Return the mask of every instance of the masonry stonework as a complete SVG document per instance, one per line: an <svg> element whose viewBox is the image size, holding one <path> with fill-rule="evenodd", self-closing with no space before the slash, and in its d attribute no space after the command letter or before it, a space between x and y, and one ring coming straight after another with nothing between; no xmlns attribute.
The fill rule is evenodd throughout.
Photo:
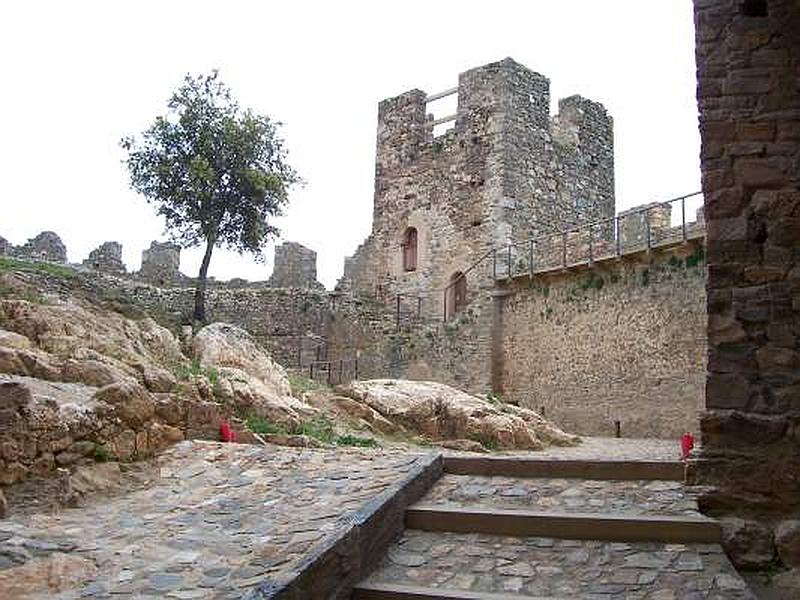
<svg viewBox="0 0 800 600"><path fill-rule="evenodd" d="M697 433L699 413L704 406L705 357L705 283L702 245L688 244L664 251L628 255L621 261L615 260L567 272L557 270L531 278L519 278L508 285L502 308L501 359L502 377L497 391L506 399L540 411L567 430L586 435L615 436L617 421L624 437L677 438L686 431Z"/></svg>
<svg viewBox="0 0 800 600"><path fill-rule="evenodd" d="M696 48L702 153L701 160L708 240L708 370L705 413L702 418L703 450L693 470L695 480L713 488L701 500L706 510L775 519L800 511L800 188L800 77L800 8L795 0L746 1L722 0L695 0Z"/></svg>
<svg viewBox="0 0 800 600"><path fill-rule="evenodd" d="M457 89L458 105L454 128L434 138L434 122L427 112L428 95L417 89L386 100L379 104L373 226L371 235L347 261L341 287L383 298L399 293L411 296L429 296L445 288L490 248L614 214L612 120L600 104L575 96L560 101L560 114L550 117L549 80L509 58L461 73ZM404 263L404 239L409 229L414 229L416 266L409 270ZM430 301L422 307L427 316L441 315L443 307L439 301Z"/></svg>
<svg viewBox="0 0 800 600"><path fill-rule="evenodd" d="M317 280L317 257L316 252L296 242L285 242L275 248L275 253L273 273L269 280L269 285L273 287L292 287L324 289Z"/></svg>

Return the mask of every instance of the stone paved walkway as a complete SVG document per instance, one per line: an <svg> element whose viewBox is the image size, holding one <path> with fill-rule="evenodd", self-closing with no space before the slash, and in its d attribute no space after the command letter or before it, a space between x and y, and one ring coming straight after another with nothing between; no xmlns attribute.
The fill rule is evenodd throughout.
<svg viewBox="0 0 800 600"><path fill-rule="evenodd" d="M0 521L0 596L4 600L46 598L242 598L253 585L292 570L314 547L342 530L357 509L398 481L418 464L419 454L352 449L314 450L185 441L158 458L161 476L153 485L115 498L113 502L102 502L52 515L37 514Z"/></svg>
<svg viewBox="0 0 800 600"><path fill-rule="evenodd" d="M494 476L463 476L445 474L422 500L420 504L431 505L470 506L557 512L594 512L657 515L698 515L696 502L680 482L668 481L604 481L577 479L528 479Z"/></svg>
<svg viewBox="0 0 800 600"><path fill-rule="evenodd" d="M390 551L380 567L365 583L392 583L526 596L570 599L575 598L605 600L612 598L660 600L739 600L753 597L718 545L695 544L621 543L568 540L534 537L505 537L477 534L435 533L410 530Z"/></svg>

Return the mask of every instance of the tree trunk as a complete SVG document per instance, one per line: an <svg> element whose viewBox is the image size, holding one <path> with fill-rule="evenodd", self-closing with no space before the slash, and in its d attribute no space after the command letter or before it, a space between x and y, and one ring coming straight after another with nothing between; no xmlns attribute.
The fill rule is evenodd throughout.
<svg viewBox="0 0 800 600"><path fill-rule="evenodd" d="M205 323L206 318L205 313L205 296L207 284L207 274L214 246L214 238L208 238L205 253L201 265L195 293L195 303L193 320L196 322Z"/></svg>

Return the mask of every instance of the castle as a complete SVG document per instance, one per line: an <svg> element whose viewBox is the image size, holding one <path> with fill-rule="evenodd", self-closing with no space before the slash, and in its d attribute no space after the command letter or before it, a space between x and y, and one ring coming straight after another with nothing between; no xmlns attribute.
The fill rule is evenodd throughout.
<svg viewBox="0 0 800 600"><path fill-rule="evenodd" d="M460 293L452 302L466 305L464 272L483 254L494 248L614 216L613 122L602 105L575 95L559 101L559 114L550 117L549 79L508 58L461 73L457 87L437 95L413 90L379 103L372 233L351 258L347 258L340 287L379 297L409 296L426 298L423 305L431 314L442 311L440 303L429 298L432 293L460 281ZM457 95L458 107L455 114L435 122L426 109L429 103L451 94ZM435 138L434 125L453 120L454 127Z"/></svg>
<svg viewBox="0 0 800 600"><path fill-rule="evenodd" d="M472 392L493 394L540 410L561 425L578 433L610 435L618 425L626 436L672 436L697 428L697 415L704 401L705 317L704 227L701 210L695 215L689 197L647 204L615 214L612 119L600 104L574 95L560 101L558 114L550 116L549 80L509 58L461 73L457 88L433 95L415 89L379 103L372 233L346 262L337 290L328 293L316 280L316 253L290 241L276 248L272 278L263 282L210 281L206 308L210 319L233 322L249 329L285 365L333 382L354 377L399 377L440 381ZM177 328L191 315L194 279L179 273L180 247L154 242L143 254L141 271L126 274L119 244L109 242L92 252L74 283L144 306ZM34 260L67 261L64 245L50 231L17 248L0 243L0 252ZM456 114L436 120L427 113L431 101L457 94ZM454 126L439 136L433 132L447 122Z"/></svg>

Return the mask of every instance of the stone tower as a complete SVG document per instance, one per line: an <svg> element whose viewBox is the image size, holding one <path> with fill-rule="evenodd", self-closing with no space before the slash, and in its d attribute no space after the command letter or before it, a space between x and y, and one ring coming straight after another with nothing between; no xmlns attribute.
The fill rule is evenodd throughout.
<svg viewBox="0 0 800 600"><path fill-rule="evenodd" d="M452 129L434 138L434 123L426 104L442 95L413 90L379 103L378 117L373 227L371 235L346 262L342 284L355 292L388 296L393 294L434 295L491 248L560 230L588 221L609 217L614 215L613 123L602 105L574 95L559 102L559 114L550 117L549 80L508 58L461 73L457 87L458 105ZM436 310L440 303L431 300L428 313Z"/></svg>

